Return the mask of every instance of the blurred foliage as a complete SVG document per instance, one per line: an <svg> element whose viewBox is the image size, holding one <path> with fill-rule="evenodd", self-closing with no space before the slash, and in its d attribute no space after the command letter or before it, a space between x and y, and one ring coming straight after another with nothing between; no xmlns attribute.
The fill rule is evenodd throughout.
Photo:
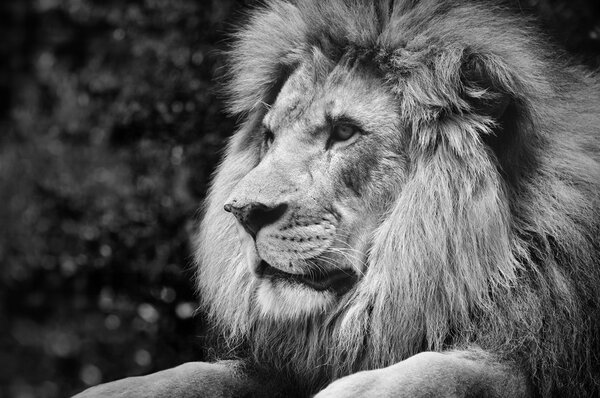
<svg viewBox="0 0 600 398"><path fill-rule="evenodd" d="M213 45L224 37L225 22L240 4L233 1L152 0L134 1L43 0L26 2L17 0L4 4L2 59L2 118L0 142L0 292L0 364L0 396L23 397L63 397L87 386L119 377L141 374L201 357L198 321L191 318L196 308L188 240L194 217L225 136L234 128L219 111L222 107L214 91L214 72L223 63Z"/></svg>
<svg viewBox="0 0 600 398"><path fill-rule="evenodd" d="M201 316L193 317L196 309L189 237L208 181L226 137L234 129L234 123L224 117L214 81L223 61L217 50L238 10L254 0L3 0L0 11L0 195L0 329L0 397L65 397L87 386L125 376L142 374L203 357ZM596 1L529 1L522 5L533 6L561 42L591 65L600 65L600 9Z"/></svg>

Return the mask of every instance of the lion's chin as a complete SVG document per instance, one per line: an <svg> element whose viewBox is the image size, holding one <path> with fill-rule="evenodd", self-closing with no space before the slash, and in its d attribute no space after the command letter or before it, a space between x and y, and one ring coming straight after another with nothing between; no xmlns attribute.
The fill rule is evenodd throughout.
<svg viewBox="0 0 600 398"><path fill-rule="evenodd" d="M346 293L353 287L357 280L357 276L355 272L349 269L338 268L326 271L319 269L312 270L308 273L302 274L286 272L272 266L263 260L257 267L256 273L259 278L268 279L274 282L279 281L283 281L292 284L299 284L320 292L328 290L340 296Z"/></svg>
<svg viewBox="0 0 600 398"><path fill-rule="evenodd" d="M327 272L314 272L304 275L286 273L262 261L257 270L257 275L260 281L257 293L257 299L263 315L278 318L295 318L325 313L335 306L341 296L349 292L358 281L357 275L349 270L334 270Z"/></svg>

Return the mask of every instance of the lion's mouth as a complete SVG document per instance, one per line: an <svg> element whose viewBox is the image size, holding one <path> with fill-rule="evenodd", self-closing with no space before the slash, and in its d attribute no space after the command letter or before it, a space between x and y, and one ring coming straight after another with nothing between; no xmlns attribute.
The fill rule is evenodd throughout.
<svg viewBox="0 0 600 398"><path fill-rule="evenodd" d="M272 280L284 280L289 282L301 284L309 287L317 291L323 291L327 290L334 291L337 295L342 295L348 292L357 281L358 277L355 273L350 270L341 270L339 269L327 271L316 270L308 274L293 274L282 271L270 265L263 260L261 261L257 270L258 277L266 278Z"/></svg>

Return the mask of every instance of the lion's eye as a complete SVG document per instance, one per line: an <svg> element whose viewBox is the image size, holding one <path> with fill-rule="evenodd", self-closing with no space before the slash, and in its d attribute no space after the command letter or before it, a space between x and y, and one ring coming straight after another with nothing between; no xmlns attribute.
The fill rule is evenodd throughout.
<svg viewBox="0 0 600 398"><path fill-rule="evenodd" d="M269 147L272 143L274 139L274 135L272 131L268 128L267 127L263 127L263 136L264 142L266 147Z"/></svg>
<svg viewBox="0 0 600 398"><path fill-rule="evenodd" d="M345 141L351 138L358 133L358 129L354 126L346 124L341 124L339 125L335 125L332 130L331 135L331 140L335 142L338 141Z"/></svg>

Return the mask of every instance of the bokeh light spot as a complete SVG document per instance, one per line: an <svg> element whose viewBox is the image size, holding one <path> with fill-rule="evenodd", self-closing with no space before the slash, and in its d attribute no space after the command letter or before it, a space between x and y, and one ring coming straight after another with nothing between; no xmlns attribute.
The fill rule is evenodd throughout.
<svg viewBox="0 0 600 398"><path fill-rule="evenodd" d="M140 349L135 352L134 359L137 364L144 367L150 365L152 361L152 359L151 355L148 351L144 349Z"/></svg>
<svg viewBox="0 0 600 398"><path fill-rule="evenodd" d="M81 369L80 374L80 378L87 386L91 386L96 385L100 383L102 379L102 374L99 368L92 364L85 364Z"/></svg>
<svg viewBox="0 0 600 398"><path fill-rule="evenodd" d="M121 320L118 315L113 314L109 314L105 319L104 324L107 330L115 330L119 328L121 324Z"/></svg>
<svg viewBox="0 0 600 398"><path fill-rule="evenodd" d="M185 302L183 303L179 303L176 307L176 314L179 318L183 319L187 319L193 317L196 308L195 303L189 302Z"/></svg>
<svg viewBox="0 0 600 398"><path fill-rule="evenodd" d="M149 323L153 323L157 322L160 316L158 312L155 307L150 304L146 303L144 303L138 306L138 315L145 321Z"/></svg>
<svg viewBox="0 0 600 398"><path fill-rule="evenodd" d="M173 288L169 287L163 287L161 290L160 294L160 298L163 302L167 303L171 303L175 300L176 296L176 292Z"/></svg>

